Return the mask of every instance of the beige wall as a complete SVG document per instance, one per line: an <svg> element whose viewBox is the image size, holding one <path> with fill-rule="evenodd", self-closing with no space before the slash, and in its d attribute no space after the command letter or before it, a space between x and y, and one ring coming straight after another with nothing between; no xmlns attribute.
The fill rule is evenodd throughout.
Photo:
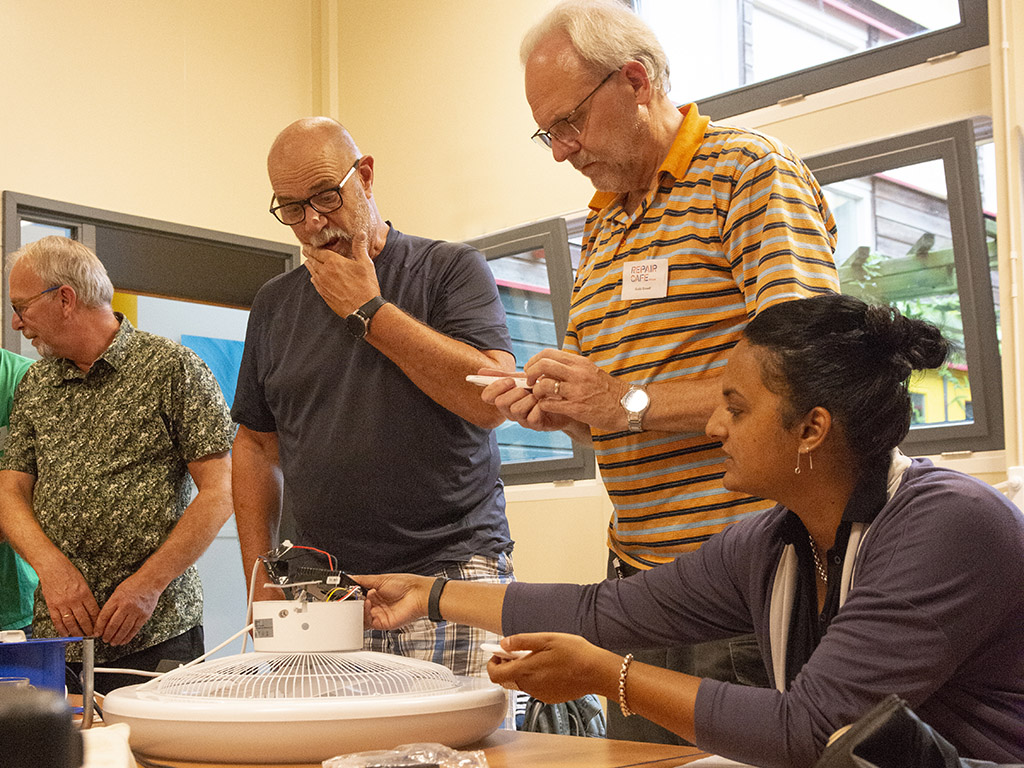
<svg viewBox="0 0 1024 768"><path fill-rule="evenodd" d="M342 67L338 118L350 128L363 151L376 157L378 204L399 230L458 240L584 207L590 195L590 184L567 164L557 165L528 138L536 129L524 96L518 48L522 34L552 4L544 0L446 0L442 3L407 0L346 0L340 3L337 44Z"/></svg>
<svg viewBox="0 0 1024 768"><path fill-rule="evenodd" d="M0 70L3 80L3 111L0 117L0 188L62 201L287 242L291 235L266 215L270 194L264 168L265 152L277 130L293 118L309 113L311 102L311 40L309 3L290 0L243 0L135 2L131 0L31 0L0 0Z"/></svg>

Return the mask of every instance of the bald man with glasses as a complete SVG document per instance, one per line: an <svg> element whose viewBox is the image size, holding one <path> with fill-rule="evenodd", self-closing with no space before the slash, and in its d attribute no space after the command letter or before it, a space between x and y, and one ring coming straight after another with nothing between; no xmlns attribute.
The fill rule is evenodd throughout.
<svg viewBox="0 0 1024 768"><path fill-rule="evenodd" d="M531 392L506 379L486 387L482 395L508 418L534 430L560 430L595 447L603 479L615 508L608 528L609 577L621 577L671 561L745 515L766 509L767 502L725 490L721 483L726 458L718 442L704 435L704 427L720 395L720 374L749 317L774 303L839 290L833 254L837 229L822 193L806 166L788 148L770 137L710 122L693 103L677 109L668 96L668 61L654 33L621 2L570 0L555 7L525 35L521 49L527 100L539 129L531 137L558 162L568 162L594 185L563 349L541 351L525 364ZM645 651L638 659L703 677L766 682L768 678L751 639L712 646ZM638 717L627 721L610 707L608 733L613 737L676 743L676 735Z"/></svg>
<svg viewBox="0 0 1024 768"><path fill-rule="evenodd" d="M481 402L479 389L464 379L483 367L513 370L511 343L495 282L481 254L466 245L424 239L400 232L382 217L373 195L374 157L361 153L347 130L333 119L319 117L299 120L283 130L269 151L268 169L273 195L269 212L291 229L303 248L306 264L265 284L252 306L232 415L239 427L233 453L235 511L247 579L255 559L278 544L282 516L294 520L297 542L334 554L343 569L357 574L400 570L441 577L504 582L512 579L511 549L494 427L504 421L494 406ZM495 636L440 621L423 620L408 631L368 633L366 648L417 657L444 664L458 674L483 674L488 657L478 644ZM275 598L257 575L256 599Z"/></svg>

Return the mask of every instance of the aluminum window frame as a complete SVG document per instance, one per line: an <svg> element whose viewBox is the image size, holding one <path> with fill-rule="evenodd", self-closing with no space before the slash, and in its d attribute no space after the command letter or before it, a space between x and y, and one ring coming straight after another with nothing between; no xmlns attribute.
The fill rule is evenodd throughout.
<svg viewBox="0 0 1024 768"><path fill-rule="evenodd" d="M971 120L956 122L806 158L805 162L822 186L853 178L868 176L903 166L934 160L943 160L955 266L968 370L976 373L970 377L974 423L930 426L913 426L901 448L910 455L936 455L949 452L999 450L1004 448L1002 373L977 162L975 126Z"/></svg>
<svg viewBox="0 0 1024 768"><path fill-rule="evenodd" d="M564 218L557 217L492 233L464 241L481 252L488 261L537 249L544 250L558 348L562 347L568 320L573 278L567 227ZM571 458L535 460L502 464L501 476L506 485L593 479L596 475L596 463L593 447L572 440L573 454ZM521 366L527 361L516 361Z"/></svg>
<svg viewBox="0 0 1024 768"><path fill-rule="evenodd" d="M794 100L856 82L988 45L989 38L987 1L979 0L959 0L960 23L955 25L839 58L825 63L696 100L700 112L718 120ZM637 13L643 0L633 0L631 5ZM677 66L682 67L685 62L673 62Z"/></svg>

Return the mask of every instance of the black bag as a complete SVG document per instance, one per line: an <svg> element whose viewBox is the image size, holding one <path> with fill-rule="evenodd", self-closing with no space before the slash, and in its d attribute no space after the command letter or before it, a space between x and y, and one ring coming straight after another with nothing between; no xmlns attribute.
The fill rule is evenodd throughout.
<svg viewBox="0 0 1024 768"><path fill-rule="evenodd" d="M955 748L914 714L898 696L891 694L870 710L827 746L814 768L996 768L996 763L960 758ZM1001 768L1024 768L1020 763Z"/></svg>
<svg viewBox="0 0 1024 768"><path fill-rule="evenodd" d="M523 724L520 730L524 731L588 737L604 738L606 734L606 723L603 708L597 696L591 693L583 697L563 703L547 704L531 696L527 702Z"/></svg>

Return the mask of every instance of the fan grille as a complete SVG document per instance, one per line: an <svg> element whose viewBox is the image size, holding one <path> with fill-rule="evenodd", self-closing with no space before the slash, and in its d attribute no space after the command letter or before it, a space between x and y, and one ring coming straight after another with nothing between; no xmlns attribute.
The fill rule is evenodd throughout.
<svg viewBox="0 0 1024 768"><path fill-rule="evenodd" d="M401 695L438 692L458 688L459 684L450 670L442 666L407 658L371 652L338 652L334 653L254 653L220 659L173 671L140 686L140 692L193 698L264 699L328 698Z"/></svg>

